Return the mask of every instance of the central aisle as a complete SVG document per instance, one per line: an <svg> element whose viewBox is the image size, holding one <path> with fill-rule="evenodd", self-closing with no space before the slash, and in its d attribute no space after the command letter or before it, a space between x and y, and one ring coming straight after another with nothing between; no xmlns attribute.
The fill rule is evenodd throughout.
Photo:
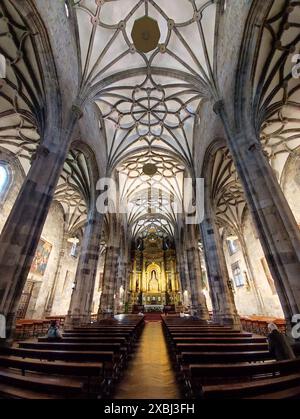
<svg viewBox="0 0 300 419"><path fill-rule="evenodd" d="M146 324L138 345L138 349L134 354L116 391L115 399L180 399L180 394L169 357L161 323L159 322L151 322Z"/></svg>

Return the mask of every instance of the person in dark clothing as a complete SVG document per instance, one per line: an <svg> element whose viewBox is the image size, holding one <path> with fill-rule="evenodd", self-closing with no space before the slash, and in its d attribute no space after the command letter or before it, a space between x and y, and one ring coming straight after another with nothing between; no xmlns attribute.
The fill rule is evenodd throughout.
<svg viewBox="0 0 300 419"><path fill-rule="evenodd" d="M51 341L55 341L54 340L58 341L62 339L62 336L60 331L59 326L57 321L53 320L52 322L51 320L50 326L47 332L47 339Z"/></svg>
<svg viewBox="0 0 300 419"><path fill-rule="evenodd" d="M281 333L278 328L274 323L268 325L269 334L268 336L269 350L272 356L278 361L295 359L296 358L292 348L286 336Z"/></svg>

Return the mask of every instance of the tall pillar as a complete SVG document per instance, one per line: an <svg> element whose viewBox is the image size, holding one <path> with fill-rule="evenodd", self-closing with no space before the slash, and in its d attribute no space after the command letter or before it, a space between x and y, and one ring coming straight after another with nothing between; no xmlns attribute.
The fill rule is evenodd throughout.
<svg viewBox="0 0 300 419"><path fill-rule="evenodd" d="M300 313L300 283L299 279L300 269L300 232L295 219L280 186L264 152L255 130L246 119L242 132L235 133L231 128L224 106L221 102L216 108L216 112L220 115L227 133L227 140L240 180L242 184L247 202L274 281L286 319L289 325L293 316Z"/></svg>
<svg viewBox="0 0 300 419"><path fill-rule="evenodd" d="M192 310L193 315L198 317L202 320L209 320L209 313L206 302L206 298L203 293L202 286L202 274L198 251L198 247L192 243L188 245L186 250L189 270Z"/></svg>
<svg viewBox="0 0 300 419"><path fill-rule="evenodd" d="M46 127L43 142L38 148L31 165L30 169L1 234L0 241L0 313L6 316L6 340L0 340L1 344L7 345L12 342L15 326L15 319L19 303L43 228L68 151L71 138L75 124L79 116L78 112L73 109L67 129L62 132L54 124Z"/></svg>
<svg viewBox="0 0 300 419"><path fill-rule="evenodd" d="M106 316L114 316L114 298L116 279L117 272L118 266L119 249L116 245L111 245L107 247L107 250L104 271L103 286L103 290L101 296L99 309L98 314L98 319L100 320Z"/></svg>
<svg viewBox="0 0 300 419"><path fill-rule="evenodd" d="M125 267L124 254L121 249L121 252L118 259L117 266L116 284L115 285L114 293L116 297L114 301L114 313L118 312L120 308L120 301L121 303L120 296L120 289L123 284L123 281L125 273Z"/></svg>
<svg viewBox="0 0 300 419"><path fill-rule="evenodd" d="M176 253L178 269L180 279L182 303L184 302L184 293L187 292L190 298L191 294L191 293L189 281L189 277L186 259L186 257L183 247L178 244L176 247Z"/></svg>
<svg viewBox="0 0 300 419"><path fill-rule="evenodd" d="M81 324L87 324L90 320L95 284L97 270L100 253L100 243L102 230L103 214L99 214L94 207L89 213L85 228L75 279L75 286L72 293L70 305L67 317L65 322L67 327L73 326L77 326Z"/></svg>
<svg viewBox="0 0 300 419"><path fill-rule="evenodd" d="M213 317L215 322L225 325L230 325L234 327L240 327L240 320L235 306L233 294L229 284L230 282L221 240L219 232L215 222L211 219L205 218L201 225L201 232L205 257L206 261L208 278L210 286L213 309Z"/></svg>
<svg viewBox="0 0 300 419"><path fill-rule="evenodd" d="M111 216L110 224L110 228L107 249L105 261L103 281L103 287L101 296L100 301L98 313L98 320L100 320L104 317L113 317L115 308L114 296L116 289L118 270L118 263L120 252L120 226L118 220Z"/></svg>
<svg viewBox="0 0 300 419"><path fill-rule="evenodd" d="M126 240L126 234L124 228L121 229L120 251L118 265L117 279L115 289L116 298L115 299L115 313L121 310L121 306L124 312L124 298L127 279L128 249L128 243ZM122 302L120 299L120 289L123 285L124 294ZM122 303L122 305L119 304Z"/></svg>

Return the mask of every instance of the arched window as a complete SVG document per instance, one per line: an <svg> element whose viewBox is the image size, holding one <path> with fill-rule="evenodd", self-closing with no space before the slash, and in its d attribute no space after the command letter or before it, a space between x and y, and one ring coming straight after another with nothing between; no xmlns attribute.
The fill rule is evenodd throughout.
<svg viewBox="0 0 300 419"><path fill-rule="evenodd" d="M0 199L2 202L3 198L8 190L10 183L10 174L9 167L5 162L1 162L0 160Z"/></svg>

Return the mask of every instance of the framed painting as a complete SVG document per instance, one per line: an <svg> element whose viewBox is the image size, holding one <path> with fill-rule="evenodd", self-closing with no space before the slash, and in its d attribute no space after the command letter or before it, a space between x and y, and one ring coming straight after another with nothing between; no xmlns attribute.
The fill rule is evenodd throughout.
<svg viewBox="0 0 300 419"><path fill-rule="evenodd" d="M44 276L47 266L52 248L52 245L44 240L40 239L34 258L30 271L32 274L37 275L41 277Z"/></svg>

